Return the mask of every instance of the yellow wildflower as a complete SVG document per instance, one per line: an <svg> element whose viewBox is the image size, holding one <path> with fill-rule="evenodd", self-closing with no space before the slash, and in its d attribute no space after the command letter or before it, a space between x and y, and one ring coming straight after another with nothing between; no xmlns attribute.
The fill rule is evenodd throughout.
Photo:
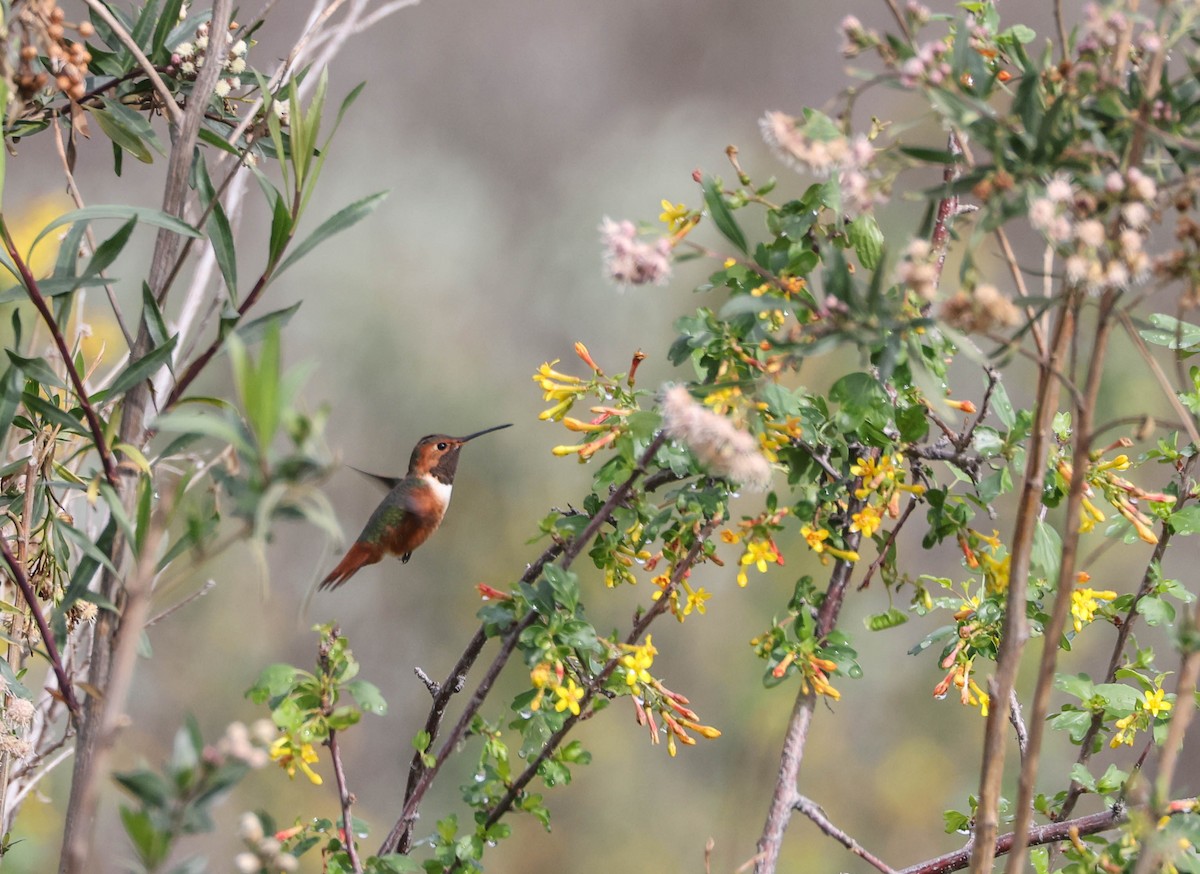
<svg viewBox="0 0 1200 874"><path fill-rule="evenodd" d="M1144 699L1140 704L1143 709L1149 712L1152 716L1157 718L1159 715L1169 712L1173 706L1172 702L1165 700L1165 690L1158 688L1152 691L1148 691L1144 692Z"/></svg>
<svg viewBox="0 0 1200 874"><path fill-rule="evenodd" d="M761 574L766 572L768 562L778 562L779 557L773 545L769 541L758 540L747 543L745 552L740 561L740 565L755 565Z"/></svg>
<svg viewBox="0 0 1200 874"><path fill-rule="evenodd" d="M657 649L652 645L652 635L647 635L645 643L640 646L625 644L621 645L629 652L621 658L621 664L625 672L625 677L627 685L632 687L639 683L649 684L654 680L647 670L652 666L654 657L657 653Z"/></svg>
<svg viewBox="0 0 1200 874"><path fill-rule="evenodd" d="M309 766L319 760L311 742L297 745L290 736L284 735L274 741L269 750L270 759L279 763L286 771L289 777L294 779L298 767L314 785L322 785L323 779Z"/></svg>
<svg viewBox="0 0 1200 874"><path fill-rule="evenodd" d="M554 693L558 700L555 705L555 711L560 712L569 710L572 715L579 716L581 712L580 702L584 696L584 689L576 684L573 678L567 678L566 683L555 688Z"/></svg>
<svg viewBox="0 0 1200 874"><path fill-rule="evenodd" d="M659 217L660 221L664 222L672 232L679 230L686 222L689 211L683 203L673 204L668 200L664 199L660 202L663 210Z"/></svg>
<svg viewBox="0 0 1200 874"><path fill-rule="evenodd" d="M988 594L1004 593L1008 589L1011 567L1011 555L1006 555L1002 559L998 559L993 555L981 552L980 557L985 577L985 584Z"/></svg>
<svg viewBox="0 0 1200 874"><path fill-rule="evenodd" d="M860 531L864 537L871 538L879 528L882 521L882 515L878 508L868 505L862 511L852 514L852 523L850 527L852 531Z"/></svg>
<svg viewBox="0 0 1200 874"><path fill-rule="evenodd" d="M1077 633L1081 632L1083 625L1091 622L1094 618L1095 612L1099 607L1101 601L1112 601L1117 597L1117 593L1109 590L1099 591L1089 588L1081 588L1075 590L1072 594L1071 610L1074 628Z"/></svg>
<svg viewBox="0 0 1200 874"><path fill-rule="evenodd" d="M693 610L702 615L706 613L706 609L705 602L711 598L711 594L701 587L694 590L684 581L684 588L687 594L687 598L684 606L682 612L684 616L689 615Z"/></svg>

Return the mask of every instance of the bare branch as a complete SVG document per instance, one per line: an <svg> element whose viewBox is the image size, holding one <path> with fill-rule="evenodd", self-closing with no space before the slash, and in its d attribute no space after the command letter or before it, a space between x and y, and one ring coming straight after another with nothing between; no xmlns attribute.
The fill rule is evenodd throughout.
<svg viewBox="0 0 1200 874"><path fill-rule="evenodd" d="M809 818L826 834L835 839L853 853L863 859L877 869L885 874L895 874L894 870L884 862L866 850L854 839L831 822L819 805L803 795L799 795L793 805L793 809Z"/></svg>
<svg viewBox="0 0 1200 874"><path fill-rule="evenodd" d="M24 569L11 552L5 539L0 536L0 552L35 621L49 660L58 681L59 691L63 698L73 719L77 722L81 713L79 705L74 693L72 682L66 671L53 634L40 607L38 599Z"/></svg>
<svg viewBox="0 0 1200 874"><path fill-rule="evenodd" d="M2 217L0 217L0 232L5 248L21 276L22 283L28 296L41 316L54 342L88 424L89 429L108 482L116 487L118 483L117 467L109 449L102 424L90 398L61 329L26 261L21 256Z"/></svg>

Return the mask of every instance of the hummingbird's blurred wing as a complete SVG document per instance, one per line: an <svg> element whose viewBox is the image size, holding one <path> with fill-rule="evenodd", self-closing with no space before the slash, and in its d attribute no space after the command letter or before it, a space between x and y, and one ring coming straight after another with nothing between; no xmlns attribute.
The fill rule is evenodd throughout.
<svg viewBox="0 0 1200 874"><path fill-rule="evenodd" d="M397 477L380 475L373 473L348 465L347 466L353 470L382 486L389 491L397 485L402 479L402 477Z"/></svg>

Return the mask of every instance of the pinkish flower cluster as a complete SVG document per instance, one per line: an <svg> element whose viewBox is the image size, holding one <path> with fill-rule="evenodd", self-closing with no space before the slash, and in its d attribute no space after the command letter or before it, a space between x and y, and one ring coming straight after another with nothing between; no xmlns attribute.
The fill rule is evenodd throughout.
<svg viewBox="0 0 1200 874"><path fill-rule="evenodd" d="M925 239L913 239L905 251L905 259L897 266L897 280L925 302L932 302L936 296L939 275L939 271L932 245Z"/></svg>
<svg viewBox="0 0 1200 874"><path fill-rule="evenodd" d="M685 387L677 385L665 388L660 406L663 417L663 428L667 436L684 444L700 464L713 476L726 478L742 486L763 490L769 486L771 471L770 464L759 450L757 441L752 434L737 427L731 420L708 409L693 399Z"/></svg>
<svg viewBox="0 0 1200 874"><path fill-rule="evenodd" d="M605 217L599 229L604 247L604 263L609 278L621 285L666 284L671 275L671 239L662 236L653 242L639 240L636 228L632 222L625 220L617 222Z"/></svg>
<svg viewBox="0 0 1200 874"><path fill-rule="evenodd" d="M853 214L867 212L886 198L870 184L878 176L874 166L875 150L866 136L861 134L852 137L840 136L812 136L806 129L805 122L780 111L769 111L760 120L760 128L765 142L782 162L794 169L808 171L820 177L828 177L837 174L847 212Z"/></svg>
<svg viewBox="0 0 1200 874"><path fill-rule="evenodd" d="M1090 192L1079 192L1066 176L1058 174L1048 182L1045 192L1030 201L1028 213L1031 225L1059 250L1064 257L1065 272L1069 281L1083 285L1093 292L1125 287L1145 280L1150 271L1151 263L1144 246L1158 191L1155 181L1136 167L1123 174L1113 171L1104 178L1104 194L1114 208L1100 213L1097 209L1097 198Z"/></svg>
<svg viewBox="0 0 1200 874"><path fill-rule="evenodd" d="M1014 326L1020 322L1021 315L1019 308L993 285L984 283L975 286L970 293L961 290L944 302L939 312L940 318L953 328L968 333L986 334L997 328Z"/></svg>
<svg viewBox="0 0 1200 874"><path fill-rule="evenodd" d="M846 15L840 23L839 29L844 41L841 47L841 51L844 57L850 58L856 56L866 49L879 44L881 40L879 35L876 31L865 28L860 20L852 15Z"/></svg>
<svg viewBox="0 0 1200 874"><path fill-rule="evenodd" d="M945 58L948 53L948 47L944 41L937 40L924 43L918 47L916 54L901 63L898 70L901 84L908 88L914 88L921 84L940 85L951 75L952 67Z"/></svg>

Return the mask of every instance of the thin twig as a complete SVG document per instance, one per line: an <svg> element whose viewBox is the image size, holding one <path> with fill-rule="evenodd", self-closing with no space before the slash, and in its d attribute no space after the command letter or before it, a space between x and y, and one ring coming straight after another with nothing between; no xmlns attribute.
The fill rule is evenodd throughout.
<svg viewBox="0 0 1200 874"><path fill-rule="evenodd" d="M1055 375L1072 334L1071 308L1064 302L1058 309L1050 358L1042 363L1039 372L1034 425L1031 431L1010 552L1010 578L1001 640L994 679L996 707L991 709L987 717L971 863L973 874L982 874L991 870L999 824L999 797L1003 775L1006 742L1004 725L1011 691L1014 687L1021 653L1028 636L1026 601L1033 536L1040 506L1052 420L1057 411L1060 383Z"/></svg>
<svg viewBox="0 0 1200 874"><path fill-rule="evenodd" d="M73 201L78 209L83 209L86 205L75 179L59 131L55 129L52 136L67 184L67 189ZM100 271L99 277L104 280L103 286L115 319L129 349L133 349L134 339L128 329L111 281L105 276L104 271ZM85 234L90 248L93 253L97 250L96 236L90 223L86 225Z"/></svg>
<svg viewBox="0 0 1200 874"><path fill-rule="evenodd" d="M868 587L874 575L886 559L887 554L894 544L898 534L913 512L919 502L915 496L910 496L905 507L896 523L888 534L887 538L879 550L877 557L871 563L858 587L859 592Z"/></svg>
<svg viewBox="0 0 1200 874"><path fill-rule="evenodd" d="M54 637L42 611L37 597L24 569L11 552L5 539L0 536L0 552L34 619L51 665L58 680L59 690L73 719L77 721L80 717L80 708L73 690L73 685L66 671Z"/></svg>
<svg viewBox="0 0 1200 874"><path fill-rule="evenodd" d="M209 577L201 587L171 606L166 608L148 620L145 626L148 628L167 618L178 610L208 594L216 585L216 580Z"/></svg>
<svg viewBox="0 0 1200 874"><path fill-rule="evenodd" d="M1060 53L1060 60L1064 62L1068 59L1068 40L1062 10L1062 0L1054 0L1053 5L1053 10Z"/></svg>
<svg viewBox="0 0 1200 874"><path fill-rule="evenodd" d="M884 0L897 23L907 42L912 43L912 38L907 21L894 0Z"/></svg>
<svg viewBox="0 0 1200 874"><path fill-rule="evenodd" d="M1023 760L1026 756L1028 745L1028 731L1023 718L1019 699L1015 689L1011 689L1009 699L1009 719L1014 729L1020 755Z"/></svg>
<svg viewBox="0 0 1200 874"><path fill-rule="evenodd" d="M346 851L350 862L352 871L356 874L362 874L362 868L355 843L352 822L352 808L354 797L348 788L342 763L337 730L330 730L326 744L329 749L342 813L342 844Z"/></svg>
<svg viewBox="0 0 1200 874"><path fill-rule="evenodd" d="M1177 415L1180 419L1192 443L1200 446L1200 431L1197 427L1195 418L1183 405L1158 362L1150 352L1137 330L1127 312L1120 310L1116 314L1135 348L1140 354Z"/></svg>
<svg viewBox="0 0 1200 874"><path fill-rule="evenodd" d="M105 22L125 48L129 51L141 69L152 84L161 101L163 110L174 127L182 123L183 113L175 102L174 97L154 66L131 35L100 0L83 0L91 11Z"/></svg>
<svg viewBox="0 0 1200 874"><path fill-rule="evenodd" d="M799 795L793 804L793 809L803 814L816 824L821 831L838 841L851 852L885 874L895 874L894 869L865 849L852 837L832 823L820 806L804 795Z"/></svg>
<svg viewBox="0 0 1200 874"><path fill-rule="evenodd" d="M108 447L102 424L90 398L63 334L27 263L21 256L1 216L0 231L5 248L21 276L26 293L41 316L55 344L76 394L78 403L84 414L108 482L116 487L118 483L116 464Z"/></svg>

